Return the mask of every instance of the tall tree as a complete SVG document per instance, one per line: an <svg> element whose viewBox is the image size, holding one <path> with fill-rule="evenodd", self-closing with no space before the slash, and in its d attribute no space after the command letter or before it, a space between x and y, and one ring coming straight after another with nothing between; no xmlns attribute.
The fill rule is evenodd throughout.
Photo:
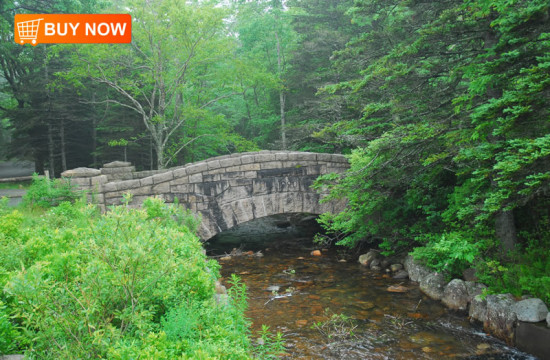
<svg viewBox="0 0 550 360"><path fill-rule="evenodd" d="M191 3L181 0L158 0L154 1L131 1L126 5L134 20L132 44L126 45L95 45L75 48L73 60L74 67L63 76L70 80L87 77L114 90L118 97L103 100L132 110L140 118L154 145L157 168L163 168L176 159L177 155L198 138L209 136L211 142L220 134L214 133L195 134L193 138L185 138L198 121L210 120L217 117L209 112L209 107L221 100L235 95L234 82L224 71L223 64L231 60L233 41L227 34L224 19L228 14L226 10L211 3Z"/></svg>

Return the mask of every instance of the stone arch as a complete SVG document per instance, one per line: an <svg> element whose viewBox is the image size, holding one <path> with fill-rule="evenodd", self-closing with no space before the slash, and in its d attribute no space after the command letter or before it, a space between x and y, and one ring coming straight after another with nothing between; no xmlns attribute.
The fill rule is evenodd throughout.
<svg viewBox="0 0 550 360"><path fill-rule="evenodd" d="M133 195L130 205L138 208L147 197L154 196L162 197L166 202L174 202L176 197L181 204L196 213L201 214L203 221L198 234L204 241L220 232L250 220L271 215L301 212L315 214L326 212L336 213L342 210L345 204L341 202L318 202L327 194L320 194L310 188L314 181L320 175L331 173L344 173L349 167L348 161L343 155L285 151L260 151L220 156L141 178L134 178L130 180L105 182L91 177L86 180L72 178L73 182L80 185L87 184L96 190L95 200L104 208L109 205L120 204L124 194L129 193Z"/></svg>

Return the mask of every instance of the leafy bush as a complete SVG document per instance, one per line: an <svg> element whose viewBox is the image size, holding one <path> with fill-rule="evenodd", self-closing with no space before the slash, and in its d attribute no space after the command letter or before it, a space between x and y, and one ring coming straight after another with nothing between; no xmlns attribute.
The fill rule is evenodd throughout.
<svg viewBox="0 0 550 360"><path fill-rule="evenodd" d="M33 176L32 183L23 199L24 204L33 207L37 207L46 208L55 206L64 201L73 201L80 197L80 195L70 183L67 179L55 179L51 180L45 177L40 177L35 173Z"/></svg>
<svg viewBox="0 0 550 360"><path fill-rule="evenodd" d="M22 220L16 211L0 216L0 233L5 234L0 240L0 271L5 301L30 346L20 349L32 358L106 358L120 359L143 358L247 358L251 352L248 336L248 324L243 315L244 288L238 286L229 294L235 297L225 305L215 303L215 281L218 276L218 265L206 260L201 242L188 228L176 219L185 219L187 215L177 207L167 205L158 199L151 199L143 210L131 209L125 206L113 207L110 212L102 215L90 204L63 202L39 216ZM197 220L186 220L191 224Z"/></svg>
<svg viewBox="0 0 550 360"><path fill-rule="evenodd" d="M15 350L16 346L16 341L18 334L10 320L5 304L0 300L0 355L4 354L8 354Z"/></svg>
<svg viewBox="0 0 550 360"><path fill-rule="evenodd" d="M416 248L410 253L414 258L423 262L426 266L439 272L443 272L449 276L462 276L462 271L467 268L472 266L474 262L480 255L483 246L483 242L476 242L469 236L461 232L450 232L442 234L429 234L422 237L421 241L426 243L426 246Z"/></svg>

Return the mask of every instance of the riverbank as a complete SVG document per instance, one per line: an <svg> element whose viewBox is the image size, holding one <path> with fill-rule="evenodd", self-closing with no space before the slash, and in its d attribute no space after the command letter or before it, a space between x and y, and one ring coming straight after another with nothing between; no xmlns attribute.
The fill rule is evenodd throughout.
<svg viewBox="0 0 550 360"><path fill-rule="evenodd" d="M402 278L406 276L411 280L419 284L419 289L431 299L439 301L448 308L468 317L470 321L479 323L486 332L504 341L509 344L543 359L550 359L550 315L547 305L540 299L528 297L517 298L509 294L489 294L485 285L476 281L475 274L466 272L464 279L453 279L448 282L443 274L431 271L408 255L403 259L392 261L381 256L378 251L372 250L360 256L359 261L362 265L374 270L390 273L395 277ZM402 265L404 270L396 272L392 267L396 264Z"/></svg>

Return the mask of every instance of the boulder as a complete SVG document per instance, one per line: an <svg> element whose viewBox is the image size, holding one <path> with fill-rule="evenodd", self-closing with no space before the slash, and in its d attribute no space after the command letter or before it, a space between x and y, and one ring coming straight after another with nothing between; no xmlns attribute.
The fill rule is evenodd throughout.
<svg viewBox="0 0 550 360"><path fill-rule="evenodd" d="M528 299L522 300L514 304L513 310L515 311L518 320L526 322L539 322L545 320L548 314L548 309L544 302L540 299L536 298L532 298Z"/></svg>
<svg viewBox="0 0 550 360"><path fill-rule="evenodd" d="M393 276L394 279L407 279L409 276L408 272L404 270L398 270Z"/></svg>
<svg viewBox="0 0 550 360"><path fill-rule="evenodd" d="M404 269L408 272L410 280L417 282L419 282L426 276L431 272L425 267L414 260L412 256L408 255L405 259L404 264Z"/></svg>
<svg viewBox="0 0 550 360"><path fill-rule="evenodd" d="M497 337L505 341L509 344L514 344L515 325L517 321L517 317L514 308L515 300L511 294L499 294L497 295L489 295L486 297L487 305L487 315L484 324L484 330Z"/></svg>
<svg viewBox="0 0 550 360"><path fill-rule="evenodd" d="M440 273L431 273L426 276L420 281L420 290L423 292L433 300L440 300L443 296L445 286L446 282L444 276Z"/></svg>
<svg viewBox="0 0 550 360"><path fill-rule="evenodd" d="M487 287L487 286L483 284L470 281L465 281L465 285L467 290L468 296L468 302L472 302L472 301L477 295L481 295L483 292Z"/></svg>
<svg viewBox="0 0 550 360"><path fill-rule="evenodd" d="M118 161L114 161L103 165L104 168L115 168L124 167L128 167L132 165L131 162Z"/></svg>
<svg viewBox="0 0 550 360"><path fill-rule="evenodd" d="M370 266L371 262L377 258L379 253L373 250L371 250L365 254L360 255L359 259L359 263L364 266Z"/></svg>
<svg viewBox="0 0 550 360"><path fill-rule="evenodd" d="M73 169L64 171L61 174L62 177L93 177L101 175L101 171L96 169L83 167Z"/></svg>
<svg viewBox="0 0 550 360"><path fill-rule="evenodd" d="M463 280L457 279L453 279L445 287L441 301L449 308L453 310L466 310L468 306L468 294L466 286Z"/></svg>
<svg viewBox="0 0 550 360"><path fill-rule="evenodd" d="M390 270L393 272L395 272L399 271L403 269L403 265L398 263L397 264L393 264L390 266Z"/></svg>
<svg viewBox="0 0 550 360"><path fill-rule="evenodd" d="M485 298L480 295L475 295L472 299L470 303L469 314L469 318L479 321L483 323L487 320L487 302Z"/></svg>
<svg viewBox="0 0 550 360"><path fill-rule="evenodd" d="M380 262L378 259L373 259L370 264L369 267L372 269L376 269L374 268L381 269Z"/></svg>

